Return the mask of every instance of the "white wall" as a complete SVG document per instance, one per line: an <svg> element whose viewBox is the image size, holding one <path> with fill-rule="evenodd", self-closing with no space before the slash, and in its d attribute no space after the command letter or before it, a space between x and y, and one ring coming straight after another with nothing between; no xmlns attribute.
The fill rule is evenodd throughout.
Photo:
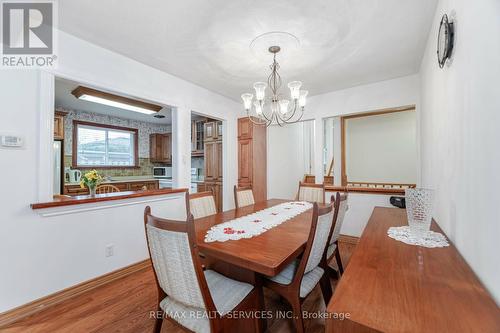
<svg viewBox="0 0 500 333"><path fill-rule="evenodd" d="M302 180L307 169L305 161L309 159L305 155L306 151L304 148L304 124L300 122L282 127L276 126L269 126L267 132L267 180L267 192L268 198L294 199L296 195L298 187L298 182Z"/></svg>
<svg viewBox="0 0 500 333"><path fill-rule="evenodd" d="M500 30L500 2L496 0L471 1L467 0L444 0L439 2L421 68L421 140L422 184L437 190L435 218L500 305L500 261L497 256L500 251L500 210L498 189L500 185L500 151L497 146L500 141L500 93L499 89L500 67L500 40L497 35ZM439 22L443 13L452 14L456 21L456 43L451 65L439 70L436 58L436 44Z"/></svg>
<svg viewBox="0 0 500 333"><path fill-rule="evenodd" d="M3 175L0 188L0 263L6 270L0 277L0 312L10 309L59 290L147 258L142 225L142 211L145 204L130 208L120 208L43 218L29 208L29 204L39 200L39 193L50 193L47 189L51 182L44 179L51 176L50 155L44 152L43 142L50 142L51 123L43 118L42 108L47 106L42 98L46 93L45 89L52 86L46 75L34 70L2 70L0 74L0 132L24 136L26 143L25 150L0 150L0 174ZM239 104L190 83L61 32L59 33L58 68L54 73L64 78L161 103L175 106L174 117L174 161L180 185L188 185L190 180L190 159L180 153L183 147L190 147L190 120L191 109L224 120L225 136L223 152L226 163L224 171L224 206L229 209L233 206L232 190L237 178L236 153L236 119L241 108ZM104 244L115 244L115 256L104 259ZM163 214L173 214L180 204L175 204Z"/></svg>
<svg viewBox="0 0 500 333"><path fill-rule="evenodd" d="M347 180L354 182L368 182L414 184L417 179L417 172L416 111L405 111L364 117L349 118L345 120L345 151ZM336 149L341 149L339 144Z"/></svg>
<svg viewBox="0 0 500 333"><path fill-rule="evenodd" d="M303 119L314 120L315 175L317 184L323 181L323 168L322 164L323 152L323 119L331 117L408 105L416 105L416 112L419 112L419 75L414 75L351 88L315 96L309 98ZM297 190L298 182L303 176L303 161L297 147L298 136L289 125L282 128L268 128L268 198L293 198ZM389 196L368 194L351 194L349 202L351 212L347 215L341 233L353 236L360 236L375 206L389 206ZM338 149L335 153L335 175L340 175L340 152ZM334 140L340 142L340 125L337 120L334 124ZM335 183L340 185L340 177L336 177Z"/></svg>

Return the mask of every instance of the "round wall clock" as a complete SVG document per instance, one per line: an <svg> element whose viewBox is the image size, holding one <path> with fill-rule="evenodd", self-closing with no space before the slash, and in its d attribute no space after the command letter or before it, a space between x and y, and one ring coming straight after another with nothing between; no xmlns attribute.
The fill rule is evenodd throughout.
<svg viewBox="0 0 500 333"><path fill-rule="evenodd" d="M446 62L446 60L450 58L453 47L454 38L453 23L448 21L448 17L445 13L441 20L439 30L437 48L437 52L439 67L442 68Z"/></svg>

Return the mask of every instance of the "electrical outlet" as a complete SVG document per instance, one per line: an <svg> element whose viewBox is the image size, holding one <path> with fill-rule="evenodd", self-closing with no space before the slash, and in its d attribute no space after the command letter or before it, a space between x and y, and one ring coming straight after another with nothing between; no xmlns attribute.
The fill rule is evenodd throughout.
<svg viewBox="0 0 500 333"><path fill-rule="evenodd" d="M108 244L105 248L105 257L109 257L114 255L114 244Z"/></svg>

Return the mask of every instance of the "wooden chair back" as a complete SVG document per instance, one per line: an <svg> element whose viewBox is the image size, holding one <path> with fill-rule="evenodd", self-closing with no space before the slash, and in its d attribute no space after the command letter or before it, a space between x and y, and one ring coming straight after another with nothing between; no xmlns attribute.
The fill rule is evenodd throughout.
<svg viewBox="0 0 500 333"><path fill-rule="evenodd" d="M255 202L252 187L240 187L238 188L235 184L234 189L234 193L235 207L238 208L250 205L253 205Z"/></svg>
<svg viewBox="0 0 500 333"><path fill-rule="evenodd" d="M187 203L187 209L188 215L192 214L195 219L196 219L216 214L217 212L217 208L215 202L215 197L213 191L203 191L205 192L194 193L189 195L189 199Z"/></svg>
<svg viewBox="0 0 500 333"><path fill-rule="evenodd" d="M103 184L105 185L99 185L96 189L96 193L98 194L102 194L111 193L120 192L120 189L117 187L113 185L107 184Z"/></svg>
<svg viewBox="0 0 500 333"><path fill-rule="evenodd" d="M324 176L323 184L326 185L332 185L333 187L334 183L334 177L332 176Z"/></svg>
<svg viewBox="0 0 500 333"><path fill-rule="evenodd" d="M306 174L305 174L303 179L303 183L311 184L315 184L315 177L314 175Z"/></svg>
<svg viewBox="0 0 500 333"><path fill-rule="evenodd" d="M327 263L332 255L328 256L327 252L329 246L335 244L338 249L338 239L340 235L340 231L343 224L344 217L348 207L347 205L348 193L340 194L338 191L335 196L333 194L331 197L331 202L334 203L334 210L333 221L331 229L328 238L329 239L327 248L325 250L324 257Z"/></svg>
<svg viewBox="0 0 500 333"><path fill-rule="evenodd" d="M297 195L296 200L302 201L315 202L323 204L325 203L325 184L307 184L299 181L299 187Z"/></svg>
<svg viewBox="0 0 500 333"><path fill-rule="evenodd" d="M295 286L300 289L300 287L304 274L316 268L321 262L323 258L323 254L328 243L328 232L331 228L333 217L333 204L320 207L316 201L313 205L313 213L311 227L305 249L302 255L302 257L290 286Z"/></svg>

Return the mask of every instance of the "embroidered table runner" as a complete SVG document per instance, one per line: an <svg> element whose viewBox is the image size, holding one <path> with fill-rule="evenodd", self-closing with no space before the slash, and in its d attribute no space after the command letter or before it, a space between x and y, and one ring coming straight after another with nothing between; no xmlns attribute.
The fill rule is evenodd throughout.
<svg viewBox="0 0 500 333"><path fill-rule="evenodd" d="M304 202L286 202L260 211L216 225L206 232L205 241L206 243L218 241L223 242L229 240L238 240L244 238L251 238L259 235L273 228L313 207L312 203Z"/></svg>

